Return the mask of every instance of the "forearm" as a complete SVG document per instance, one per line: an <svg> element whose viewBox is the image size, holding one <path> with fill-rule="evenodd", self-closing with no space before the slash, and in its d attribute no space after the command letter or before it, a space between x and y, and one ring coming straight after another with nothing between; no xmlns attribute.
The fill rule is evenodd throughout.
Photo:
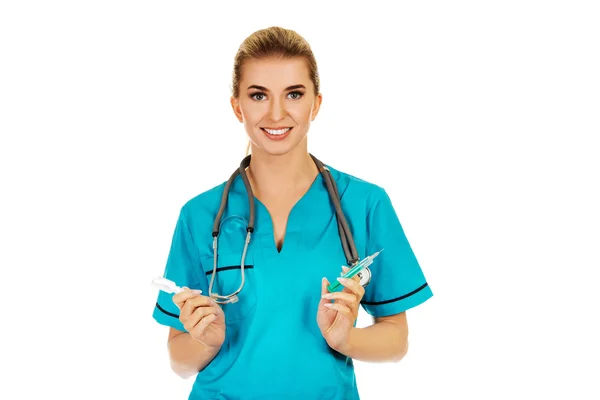
<svg viewBox="0 0 600 400"><path fill-rule="evenodd" d="M168 342L168 346L171 364L172 369L176 374L185 379L195 375L206 367L214 358L218 353L220 349L208 347L194 339L187 333L183 333L174 337Z"/></svg>
<svg viewBox="0 0 600 400"><path fill-rule="evenodd" d="M360 361L369 362L398 362L404 357L408 349L408 330L406 326L392 322L382 321L365 328L352 328L347 344L342 348L335 350L349 357Z"/></svg>

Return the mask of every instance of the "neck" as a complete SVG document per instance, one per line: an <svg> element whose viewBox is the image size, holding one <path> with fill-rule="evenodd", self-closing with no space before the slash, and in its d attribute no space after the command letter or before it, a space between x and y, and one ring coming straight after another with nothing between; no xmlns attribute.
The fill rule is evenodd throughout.
<svg viewBox="0 0 600 400"><path fill-rule="evenodd" d="M255 196L260 198L261 196L275 198L308 186L313 182L319 172L307 149L300 146L284 155L271 155L264 152L259 149L252 152L252 156L248 170L248 177Z"/></svg>

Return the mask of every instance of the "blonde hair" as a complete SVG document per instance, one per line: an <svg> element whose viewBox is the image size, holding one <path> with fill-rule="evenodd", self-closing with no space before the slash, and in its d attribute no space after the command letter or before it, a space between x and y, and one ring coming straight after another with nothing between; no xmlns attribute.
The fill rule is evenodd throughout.
<svg viewBox="0 0 600 400"><path fill-rule="evenodd" d="M256 31L246 38L240 46L235 56L232 80L232 93L233 97L238 98L240 93L239 87L244 63L249 60L256 60L275 57L273 58L287 59L295 57L301 57L306 60L309 71L309 76L313 84L315 95L318 95L320 88L320 82L316 60L312 50L309 44L303 37L293 30L275 26ZM250 154L251 144L249 140L246 150L246 155Z"/></svg>

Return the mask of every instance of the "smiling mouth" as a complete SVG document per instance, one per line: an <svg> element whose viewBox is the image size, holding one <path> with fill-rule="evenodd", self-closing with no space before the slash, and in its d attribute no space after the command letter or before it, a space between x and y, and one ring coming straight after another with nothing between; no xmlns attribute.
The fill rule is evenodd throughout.
<svg viewBox="0 0 600 400"><path fill-rule="evenodd" d="M265 136L271 140L275 141L279 141L283 140L289 136L289 134L293 128L291 127L287 127L289 128L274 129L266 128L260 128L265 134Z"/></svg>
<svg viewBox="0 0 600 400"><path fill-rule="evenodd" d="M264 128L260 128L264 131L270 135L277 136L283 135L288 132L293 128L289 127L287 128L276 129Z"/></svg>

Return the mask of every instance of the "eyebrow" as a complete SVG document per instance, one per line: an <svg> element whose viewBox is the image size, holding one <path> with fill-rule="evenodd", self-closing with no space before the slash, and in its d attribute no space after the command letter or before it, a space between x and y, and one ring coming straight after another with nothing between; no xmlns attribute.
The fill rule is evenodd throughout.
<svg viewBox="0 0 600 400"><path fill-rule="evenodd" d="M301 89L299 88L306 89L306 87L305 86L301 84L296 84L298 85L293 85L288 87L285 89L286 91L296 89ZM253 88L256 89L264 91L268 91L268 89L262 86L256 85L252 85L248 87L248 90Z"/></svg>

